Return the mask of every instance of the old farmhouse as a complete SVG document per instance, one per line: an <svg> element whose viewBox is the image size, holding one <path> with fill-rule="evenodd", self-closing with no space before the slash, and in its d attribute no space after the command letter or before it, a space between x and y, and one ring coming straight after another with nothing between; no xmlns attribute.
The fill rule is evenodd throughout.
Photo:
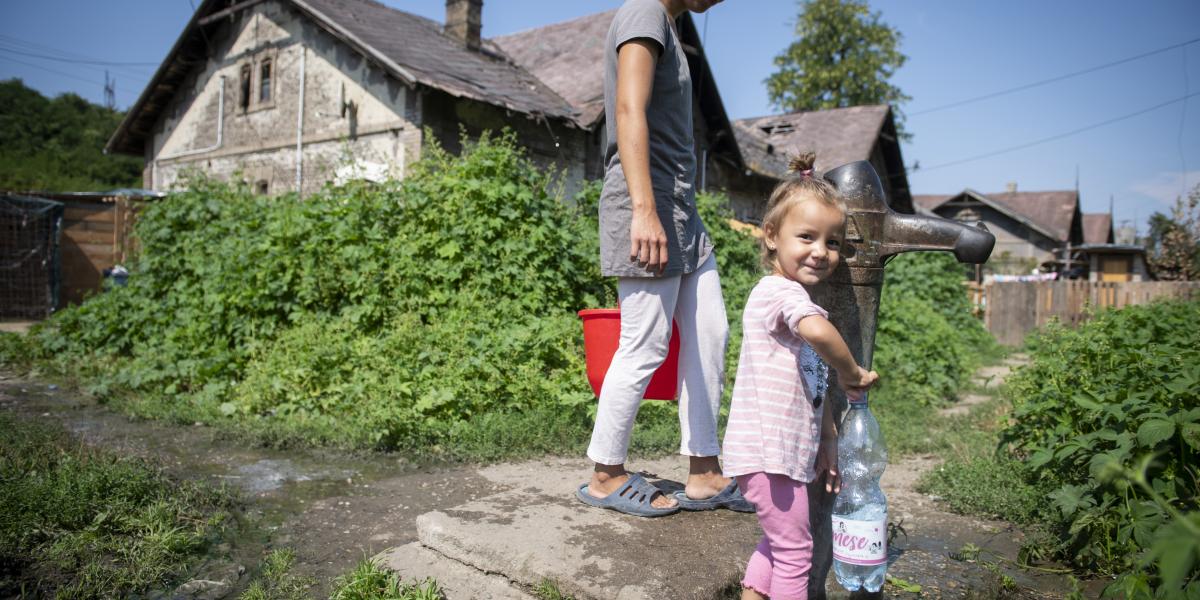
<svg viewBox="0 0 1200 600"><path fill-rule="evenodd" d="M262 193L309 192L332 180L400 178L430 140L456 152L462 130L470 137L508 127L515 131L535 162L565 173L568 194L583 181L601 177L605 131L603 105L604 38L615 10L487 40L481 37L482 0L447 0L444 25L370 0L204 0L149 84L108 144L108 150L144 156L144 186L156 190L175 188L186 169L197 169L221 178L241 177ZM708 65L699 33L687 12L677 22L692 72L696 150L700 165L697 188L728 192L739 219L757 221L770 188L785 174L789 154L811 149L819 152L818 170L857 160L871 160L889 186L894 207L910 213L911 203L890 109L884 105L764 117L731 123Z"/></svg>
<svg viewBox="0 0 1200 600"><path fill-rule="evenodd" d="M614 11L531 31L489 40L480 38L482 0L448 0L445 25L367 0L204 0L149 84L108 144L108 150L143 155L145 187L171 189L189 167L227 179L237 173L261 192L312 191L330 180L358 177L403 177L407 165L420 156L427 130L444 148L458 150L461 130L474 137L484 130L513 129L536 162L564 171L570 189L601 174L603 145L602 42ZM695 80L697 153L705 158L703 174L719 182L722 173L739 173L744 167L691 18L685 13L678 22Z"/></svg>

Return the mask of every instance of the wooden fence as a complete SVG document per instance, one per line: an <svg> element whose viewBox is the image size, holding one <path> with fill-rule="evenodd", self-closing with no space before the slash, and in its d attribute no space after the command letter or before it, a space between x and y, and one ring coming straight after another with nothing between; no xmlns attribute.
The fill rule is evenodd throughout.
<svg viewBox="0 0 1200 600"><path fill-rule="evenodd" d="M1099 282L1077 281L1047 281L1043 282L1013 282L993 283L983 287L982 294L972 290L972 296L983 308L987 328L1000 343L1007 345L1020 345L1028 333L1056 318L1067 326L1075 326L1088 318L1088 307L1095 309L1143 304L1163 297L1200 298L1200 282Z"/></svg>

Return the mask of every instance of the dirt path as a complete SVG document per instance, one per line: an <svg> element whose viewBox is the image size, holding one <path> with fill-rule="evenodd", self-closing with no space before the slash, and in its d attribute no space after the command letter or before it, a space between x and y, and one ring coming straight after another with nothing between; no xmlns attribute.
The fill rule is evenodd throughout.
<svg viewBox="0 0 1200 600"><path fill-rule="evenodd" d="M261 556L274 547L289 547L297 553L297 574L318 577L324 592L330 578L348 571L358 560L417 540L417 517L511 490L513 486L494 474L506 464L484 469L459 465L415 465L395 456L356 457L322 451L284 451L256 448L225 440L210 427L180 426L130 419L114 413L78 394L46 383L0 372L0 408L27 418L60 423L88 443L155 459L179 475L235 485L249 501L248 513L257 529L230 544L222 545L213 561L232 562L252 571ZM1040 576L1009 568L1002 569L1020 589L995 596L985 593L1001 584L1001 576L978 564L954 560L948 556L969 543L1015 559L1022 535L1006 523L983 521L946 513L932 499L914 490L920 475L939 464L935 457L907 457L890 465L883 479L895 517L909 533L894 544L901 556L889 572L893 576L922 586L921 594L902 594L896 597L949 598L966 597L1060 597L1065 587L1062 578ZM1007 372L1007 365L981 374L993 389ZM235 590L245 586L251 577L243 574ZM520 471L525 463L510 466Z"/></svg>

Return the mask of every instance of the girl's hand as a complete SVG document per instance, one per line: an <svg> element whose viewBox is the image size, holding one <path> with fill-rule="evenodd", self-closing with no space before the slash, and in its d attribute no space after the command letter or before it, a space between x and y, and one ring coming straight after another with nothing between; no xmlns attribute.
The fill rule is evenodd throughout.
<svg viewBox="0 0 1200 600"><path fill-rule="evenodd" d="M848 400L853 401L860 401L867 391L871 387L878 381L879 377L875 371L868 371L860 366L855 365L855 371L843 377L843 373L838 373L838 384L845 393Z"/></svg>
<svg viewBox="0 0 1200 600"><path fill-rule="evenodd" d="M840 489L840 480L837 441L837 437L822 437L819 445L815 463L816 476L818 480L825 478L825 492L830 493L838 493Z"/></svg>
<svg viewBox="0 0 1200 600"><path fill-rule="evenodd" d="M642 267L660 274L664 271L668 261L667 238L657 213L653 210L639 210L635 209L632 214L630 259L637 262Z"/></svg>

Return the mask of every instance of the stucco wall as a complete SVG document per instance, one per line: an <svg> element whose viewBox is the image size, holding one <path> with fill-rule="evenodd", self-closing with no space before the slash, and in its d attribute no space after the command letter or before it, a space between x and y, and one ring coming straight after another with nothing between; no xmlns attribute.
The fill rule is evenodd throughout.
<svg viewBox="0 0 1200 600"><path fill-rule="evenodd" d="M290 9L277 2L264 2L238 14L233 21L208 33L213 50L206 64L179 93L160 120L147 152L146 185L157 190L175 188L184 169L197 168L215 177L230 178L237 174L252 184L264 183L269 194L296 190L297 132L300 127L300 63L304 63L302 186L309 193L333 178L336 169L352 165L381 167L392 176L403 177L406 165L420 155L421 131L410 118L414 92ZM258 70L264 57L273 61L271 102L258 104ZM250 65L254 75L249 109L240 106L242 65ZM218 146L218 121L223 125Z"/></svg>

